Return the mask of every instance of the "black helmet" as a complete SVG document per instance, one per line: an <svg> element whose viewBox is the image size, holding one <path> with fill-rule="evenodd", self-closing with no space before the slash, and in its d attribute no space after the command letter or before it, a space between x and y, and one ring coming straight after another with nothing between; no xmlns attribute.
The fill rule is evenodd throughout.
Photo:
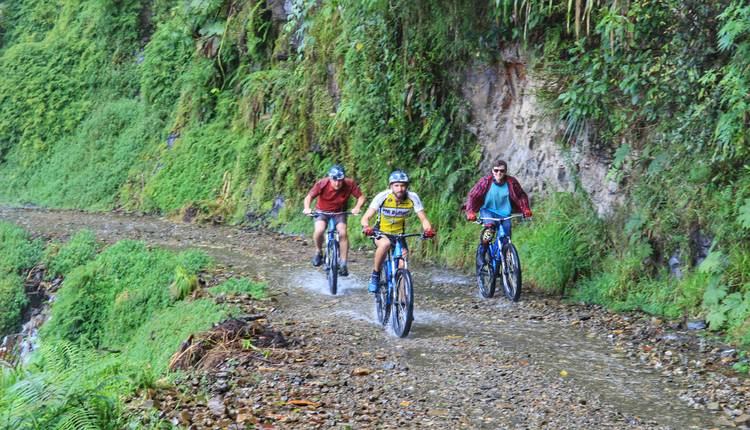
<svg viewBox="0 0 750 430"><path fill-rule="evenodd" d="M345 171L344 167L339 164L334 164L328 171L327 176L335 180L340 180L344 179L345 175Z"/></svg>
<svg viewBox="0 0 750 430"><path fill-rule="evenodd" d="M394 183L399 182L405 183L408 184L409 182L409 178L405 171L399 170L394 170L389 176L389 186Z"/></svg>

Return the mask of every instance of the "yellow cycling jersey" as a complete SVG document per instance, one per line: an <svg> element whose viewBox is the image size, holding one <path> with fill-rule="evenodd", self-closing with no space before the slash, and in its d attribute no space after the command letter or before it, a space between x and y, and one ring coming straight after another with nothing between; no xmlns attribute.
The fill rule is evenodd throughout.
<svg viewBox="0 0 750 430"><path fill-rule="evenodd" d="M405 233L406 218L412 210L416 213L425 210L418 195L412 191L407 191L407 195L403 202L399 202L391 190L386 190L375 196L369 207L378 212L378 218L376 224L376 228L382 232L388 234L398 234Z"/></svg>

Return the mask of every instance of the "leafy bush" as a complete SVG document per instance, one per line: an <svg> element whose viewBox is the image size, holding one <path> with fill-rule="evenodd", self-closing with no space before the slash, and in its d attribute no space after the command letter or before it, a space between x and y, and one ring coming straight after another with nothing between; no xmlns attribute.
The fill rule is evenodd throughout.
<svg viewBox="0 0 750 430"><path fill-rule="evenodd" d="M199 286L197 276L188 272L183 266L178 266L175 268L174 279L170 287L170 294L173 300L181 300L187 297Z"/></svg>
<svg viewBox="0 0 750 430"><path fill-rule="evenodd" d="M23 269L28 269L35 265L39 260L42 253L42 245L40 240L32 240L27 232L23 229L10 223L0 222L0 274L12 273L16 273Z"/></svg>
<svg viewBox="0 0 750 430"><path fill-rule="evenodd" d="M208 290L212 295L229 294L244 294L256 299L264 298L266 295L266 285L258 282L253 282L245 278L231 278Z"/></svg>
<svg viewBox="0 0 750 430"><path fill-rule="evenodd" d="M25 292L24 285L22 279L14 274L0 274L0 309L3 309L0 313L0 338L15 331L19 325L22 313L28 302Z"/></svg>
<svg viewBox="0 0 750 430"><path fill-rule="evenodd" d="M52 278L65 275L75 268L93 260L97 253L98 247L94 233L89 230L81 230L70 238L68 242L63 245L55 243L49 244L45 249L43 260L47 268L46 274L48 278Z"/></svg>
<svg viewBox="0 0 750 430"><path fill-rule="evenodd" d="M66 278L65 285L59 292L51 313L53 325L43 327L43 339L65 339L73 341L83 338L98 346L119 346L129 341L135 330L152 316L174 301L169 293L169 285L173 282L177 267L184 261L197 261L195 253L177 255L158 249L150 250L142 242L122 241L107 248L92 261L71 271ZM204 268L194 263L191 272L186 272L189 276Z"/></svg>
<svg viewBox="0 0 750 430"><path fill-rule="evenodd" d="M35 265L43 252L40 240L32 240L26 231L10 223L0 222L0 310L0 337L13 331L18 327L23 311L28 303L23 280L18 274L24 269L28 269Z"/></svg>
<svg viewBox="0 0 750 430"><path fill-rule="evenodd" d="M603 229L600 221L587 201L581 195L566 193L555 193L536 208L533 224L528 228L519 228L514 231L514 240L522 257L524 278L540 288L551 291L561 292L567 287L592 270L601 254L603 235Z"/></svg>

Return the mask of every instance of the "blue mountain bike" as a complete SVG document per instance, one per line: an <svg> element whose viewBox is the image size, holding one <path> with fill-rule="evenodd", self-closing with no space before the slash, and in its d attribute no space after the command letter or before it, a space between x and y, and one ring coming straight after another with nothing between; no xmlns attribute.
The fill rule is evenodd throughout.
<svg viewBox="0 0 750 430"><path fill-rule="evenodd" d="M477 248L476 257L476 270L479 289L482 296L486 298L493 298L496 287L496 281L499 276L502 280L504 294L510 301L517 302L521 297L522 272L520 260L516 249L509 236L504 247L502 243L505 234L502 224L496 226L497 231L494 239L485 250L480 243ZM482 225L486 222L500 222L522 216L518 214L503 218L479 218L476 223Z"/></svg>
<svg viewBox="0 0 750 430"><path fill-rule="evenodd" d="M316 217L319 215L325 215L329 216L325 247L324 269L326 273L327 281L330 293L333 295L337 294L339 263L340 249L338 232L336 228L336 221L335 217L338 215L348 215L352 212L319 212L312 212L309 216Z"/></svg>
<svg viewBox="0 0 750 430"><path fill-rule="evenodd" d="M378 320L383 326L387 325L390 315L392 327L396 335L403 338L407 336L412 326L414 298L412 278L408 268L408 263L403 254L403 239L410 237L423 237L421 233L391 235L382 233L377 234L387 237L391 242L391 248L381 268L380 275L380 281L375 297L376 311Z"/></svg>

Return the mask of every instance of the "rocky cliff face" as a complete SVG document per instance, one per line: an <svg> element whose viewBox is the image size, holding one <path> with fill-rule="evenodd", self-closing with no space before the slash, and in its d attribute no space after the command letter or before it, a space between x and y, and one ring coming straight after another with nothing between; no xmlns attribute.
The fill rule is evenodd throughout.
<svg viewBox="0 0 750 430"><path fill-rule="evenodd" d="M577 177L583 189L588 193L600 216L608 215L617 204L622 202L622 193L618 192L618 184L606 178L612 158L607 151L596 150L588 139L580 140L567 149L563 149L559 142L562 138L564 127L554 115L547 113L537 97L537 90L551 84L535 77L527 72L525 61L516 49L509 49L504 53L502 62L498 64L475 63L466 70L462 94L470 102L472 118L471 129L484 149L482 168L487 172L490 161L499 156L508 161L510 173L518 178L532 199L550 191L573 191Z"/></svg>

